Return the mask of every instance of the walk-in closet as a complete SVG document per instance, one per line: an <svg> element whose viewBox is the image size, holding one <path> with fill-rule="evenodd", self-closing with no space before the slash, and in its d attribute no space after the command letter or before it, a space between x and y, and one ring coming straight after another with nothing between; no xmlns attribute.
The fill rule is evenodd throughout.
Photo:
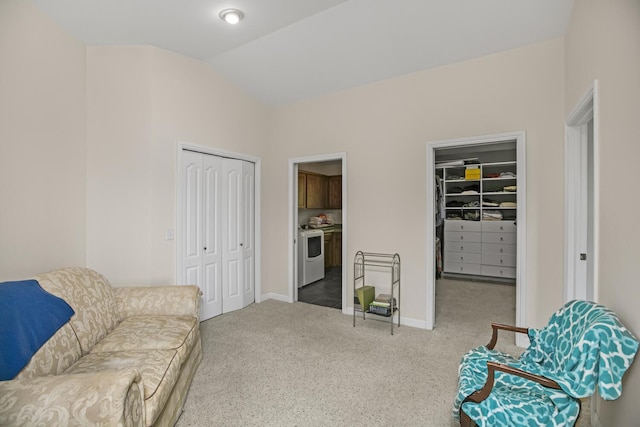
<svg viewBox="0 0 640 427"><path fill-rule="evenodd" d="M436 289L443 287L454 287L463 282L483 285L483 292L493 292L483 284L494 284L497 297L504 298L505 286L513 288L509 292L515 299L517 271L518 176L521 170L518 164L517 145L515 141L506 141L477 143L435 149L435 217ZM459 298L469 298L464 294L460 293Z"/></svg>

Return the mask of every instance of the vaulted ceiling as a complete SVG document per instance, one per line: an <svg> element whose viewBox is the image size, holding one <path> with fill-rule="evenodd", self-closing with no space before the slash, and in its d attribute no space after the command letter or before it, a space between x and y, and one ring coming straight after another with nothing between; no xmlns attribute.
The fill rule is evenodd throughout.
<svg viewBox="0 0 640 427"><path fill-rule="evenodd" d="M573 0L30 0L40 9L85 45L153 45L199 59L267 105L279 105L427 69L474 58L562 36L566 31ZM225 8L238 8L246 15L238 25L229 25L219 18L218 13Z"/></svg>

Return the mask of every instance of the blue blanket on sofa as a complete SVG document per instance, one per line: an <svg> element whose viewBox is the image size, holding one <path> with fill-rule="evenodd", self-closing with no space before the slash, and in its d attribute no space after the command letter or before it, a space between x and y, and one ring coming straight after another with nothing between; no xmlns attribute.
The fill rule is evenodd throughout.
<svg viewBox="0 0 640 427"><path fill-rule="evenodd" d="M35 352L65 324L75 314L72 308L63 300L47 292L34 280L25 280L0 283L0 380L11 380L25 367Z"/></svg>

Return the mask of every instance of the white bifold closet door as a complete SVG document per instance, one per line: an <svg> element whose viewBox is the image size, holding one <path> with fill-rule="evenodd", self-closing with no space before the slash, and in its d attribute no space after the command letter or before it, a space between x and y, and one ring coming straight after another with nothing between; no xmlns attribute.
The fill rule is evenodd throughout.
<svg viewBox="0 0 640 427"><path fill-rule="evenodd" d="M182 158L182 219L180 239L182 259L181 283L198 285L203 293L201 320L245 307L254 301L255 266L254 189L254 163L184 150Z"/></svg>

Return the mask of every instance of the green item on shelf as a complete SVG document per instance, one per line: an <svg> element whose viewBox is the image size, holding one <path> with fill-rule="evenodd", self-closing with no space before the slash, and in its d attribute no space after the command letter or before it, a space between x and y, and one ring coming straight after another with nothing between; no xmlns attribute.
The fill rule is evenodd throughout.
<svg viewBox="0 0 640 427"><path fill-rule="evenodd" d="M361 306L362 311L368 311L370 304L374 301L375 297L375 286L368 286L366 285L356 289L357 296Z"/></svg>

